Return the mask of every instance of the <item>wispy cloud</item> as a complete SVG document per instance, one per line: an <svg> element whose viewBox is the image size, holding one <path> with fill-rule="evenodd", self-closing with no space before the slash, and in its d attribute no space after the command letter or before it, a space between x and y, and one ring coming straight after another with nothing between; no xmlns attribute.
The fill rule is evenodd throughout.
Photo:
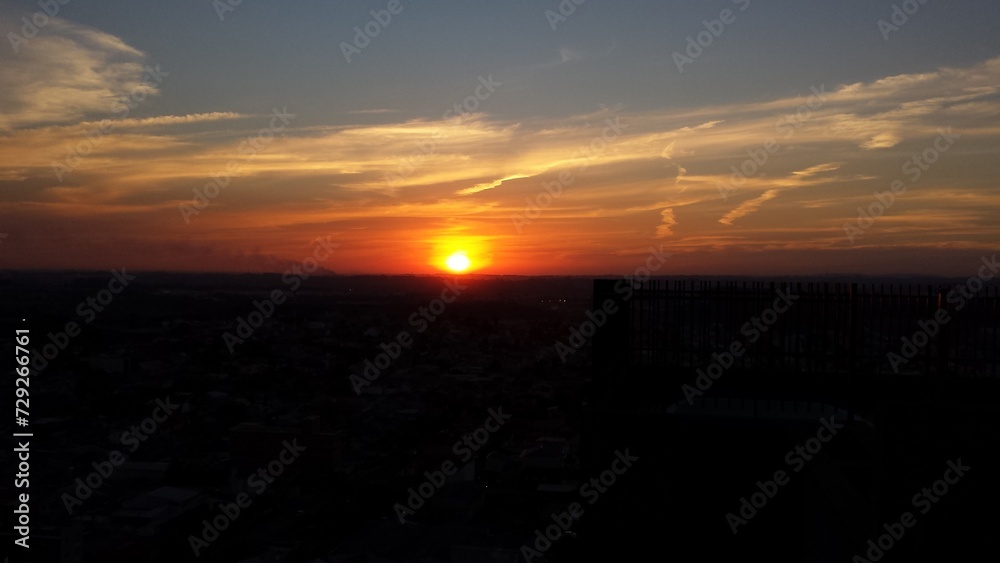
<svg viewBox="0 0 1000 563"><path fill-rule="evenodd" d="M718 222L727 225L732 226L735 220L741 218L758 211L764 203L775 198L781 190L775 189L769 189L759 196L753 199L744 202L721 218Z"/></svg>
<svg viewBox="0 0 1000 563"><path fill-rule="evenodd" d="M665 238L673 235L673 226L677 223L675 215L672 208L668 208L661 211L662 221L656 231L657 238Z"/></svg>
<svg viewBox="0 0 1000 563"><path fill-rule="evenodd" d="M115 101L127 95L152 96L158 92L155 86L142 80L146 55L112 35L61 19L53 18L45 30L27 44L16 54L7 49L0 49L0 81L4 86L0 93L0 129L8 130L33 126L74 122L93 115L105 116L114 113Z"/></svg>
<svg viewBox="0 0 1000 563"><path fill-rule="evenodd" d="M510 180L525 178L530 177L527 175L518 174L505 177L491 182L478 184L472 187L460 190L455 195L469 195L492 189L498 187L503 183Z"/></svg>
<svg viewBox="0 0 1000 563"><path fill-rule="evenodd" d="M331 223L358 235L357 248L394 244L417 254L422 240L456 222L540 263L573 258L585 244L595 261L655 237L668 238L679 254L698 255L723 248L830 249L842 238L841 225L875 192L897 178L907 156L923 149L941 127L953 126L964 137L942 165L948 174L929 174L884 223L884 237L894 245L934 245L956 240L970 246L1000 235L1000 228L983 211L997 208L989 178L996 169L1000 131L1000 57L962 69L944 69L825 89L826 102L787 138L776 124L804 103L799 95L712 106L633 111L618 106L571 117L503 119L479 114L462 121L407 120L384 108L355 110L354 115L381 115L378 124L292 126L241 167L227 190L214 201L212 219L182 232L176 206L191 202L192 192L238 157L241 143L266 123L266 115L222 111L121 119L63 186L54 183L50 164L109 111L113 99L139 85L144 56L112 37L67 23L68 28L47 28L49 40L64 48L67 64L34 66L28 83L5 81L0 122L14 129L0 138L0 181L18 189L0 189L0 224L13 233L71 228L84 233L150 232L147 247L159 249L196 232L213 250L259 245L259 229L303 239ZM532 227L532 241L513 238L509 222L542 187L571 171L574 179ZM720 200L717 186L771 138L781 146L741 187L738 206ZM27 76L23 61L64 53L39 35L21 54L25 59L0 67L0 78ZM606 119L618 115L630 128L588 158ZM385 175L399 171L414 154L421 158L394 190L386 190ZM59 103L35 102L27 94L36 85ZM97 255L115 255L118 250L100 246L71 248ZM283 255L279 242L273 242L261 255Z"/></svg>
<svg viewBox="0 0 1000 563"><path fill-rule="evenodd" d="M826 163L812 166L803 170L799 170L792 172L792 175L803 179L823 173L837 170L841 167L843 163L835 163Z"/></svg>
<svg viewBox="0 0 1000 563"><path fill-rule="evenodd" d="M374 109L368 109L354 110L349 112L349 114L354 115L384 114L399 113L399 110L395 109L379 108Z"/></svg>

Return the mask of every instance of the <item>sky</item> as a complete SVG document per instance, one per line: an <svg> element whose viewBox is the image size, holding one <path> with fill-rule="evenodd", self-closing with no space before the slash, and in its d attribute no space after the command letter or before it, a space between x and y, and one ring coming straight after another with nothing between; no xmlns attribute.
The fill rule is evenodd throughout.
<svg viewBox="0 0 1000 563"><path fill-rule="evenodd" d="M488 274L597 275L634 273L652 256L670 255L656 275L973 275L1000 244L1000 5L994 0L907 0L690 0L515 0L231 1L76 0L39 2L0 1L0 269L55 269L279 272L312 256L320 240L336 246L321 266L339 274L446 274L448 257L463 252L473 272Z"/></svg>

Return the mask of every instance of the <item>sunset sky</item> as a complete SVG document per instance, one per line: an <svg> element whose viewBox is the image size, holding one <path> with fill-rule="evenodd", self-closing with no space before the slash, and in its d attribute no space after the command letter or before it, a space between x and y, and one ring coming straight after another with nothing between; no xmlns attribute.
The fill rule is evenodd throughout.
<svg viewBox="0 0 1000 563"><path fill-rule="evenodd" d="M885 0L624 0L587 0L559 19L559 0L403 0L387 24L371 23L375 38L355 38L390 1L247 0L220 14L222 2L68 1L28 39L24 29L40 6L35 2L0 1L0 232L0 268L277 272L312 255L316 237L328 237L340 245L323 267L339 273L437 273L452 252L465 251L475 272L491 274L626 274L644 263L651 246L673 254L658 274L755 275L828 273L974 275L981 256L997 253L1000 240L1000 6L995 0L927 1L892 31L893 2ZM844 229L897 180L907 187L852 243ZM231 180L196 210L195 194L228 168ZM750 172L740 186L731 186L734 168ZM705 30L727 9L729 22ZM692 48L700 32L711 44Z"/></svg>

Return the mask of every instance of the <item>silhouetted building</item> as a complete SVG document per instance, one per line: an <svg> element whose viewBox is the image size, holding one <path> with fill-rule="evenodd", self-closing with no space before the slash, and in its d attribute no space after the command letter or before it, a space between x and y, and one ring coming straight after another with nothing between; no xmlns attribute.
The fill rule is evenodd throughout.
<svg viewBox="0 0 1000 563"><path fill-rule="evenodd" d="M971 299L966 311L953 311L912 357L900 348L947 304L947 293L933 289L853 284L784 284L676 281L653 281L633 290L625 281L596 280L593 310L613 311L593 337L593 382L584 436L585 474L599 475L626 447L639 461L599 498L581 522L578 551L598 558L649 550L688 560L720 560L757 554L771 561L849 561L885 532L881 525L899 521L901 511L915 511L910 498L942 476L950 460L977 460L985 466L993 449L982 431L969 432L967 424L991 425L998 401L998 291L991 287ZM893 550L896 560L916 560L930 553L953 556L955 534L971 542L969 530L938 516L934 536L912 533ZM975 509L987 513L980 495L997 493L996 481L954 485L979 491L953 494L948 507L936 509L956 515ZM907 360L901 363L889 354L895 351Z"/></svg>

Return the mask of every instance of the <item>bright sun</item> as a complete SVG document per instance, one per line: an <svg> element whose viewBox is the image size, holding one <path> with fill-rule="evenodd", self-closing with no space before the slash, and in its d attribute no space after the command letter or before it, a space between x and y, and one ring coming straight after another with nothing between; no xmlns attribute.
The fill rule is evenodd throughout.
<svg viewBox="0 0 1000 563"><path fill-rule="evenodd" d="M450 274L467 274L481 271L490 267L492 263L492 255L489 251L489 237L460 234L446 234L427 240L427 265L432 267L435 271Z"/></svg>
<svg viewBox="0 0 1000 563"><path fill-rule="evenodd" d="M447 257L445 262L448 268L455 272L462 272L466 270L470 267L471 263L468 257L464 251L457 251Z"/></svg>

